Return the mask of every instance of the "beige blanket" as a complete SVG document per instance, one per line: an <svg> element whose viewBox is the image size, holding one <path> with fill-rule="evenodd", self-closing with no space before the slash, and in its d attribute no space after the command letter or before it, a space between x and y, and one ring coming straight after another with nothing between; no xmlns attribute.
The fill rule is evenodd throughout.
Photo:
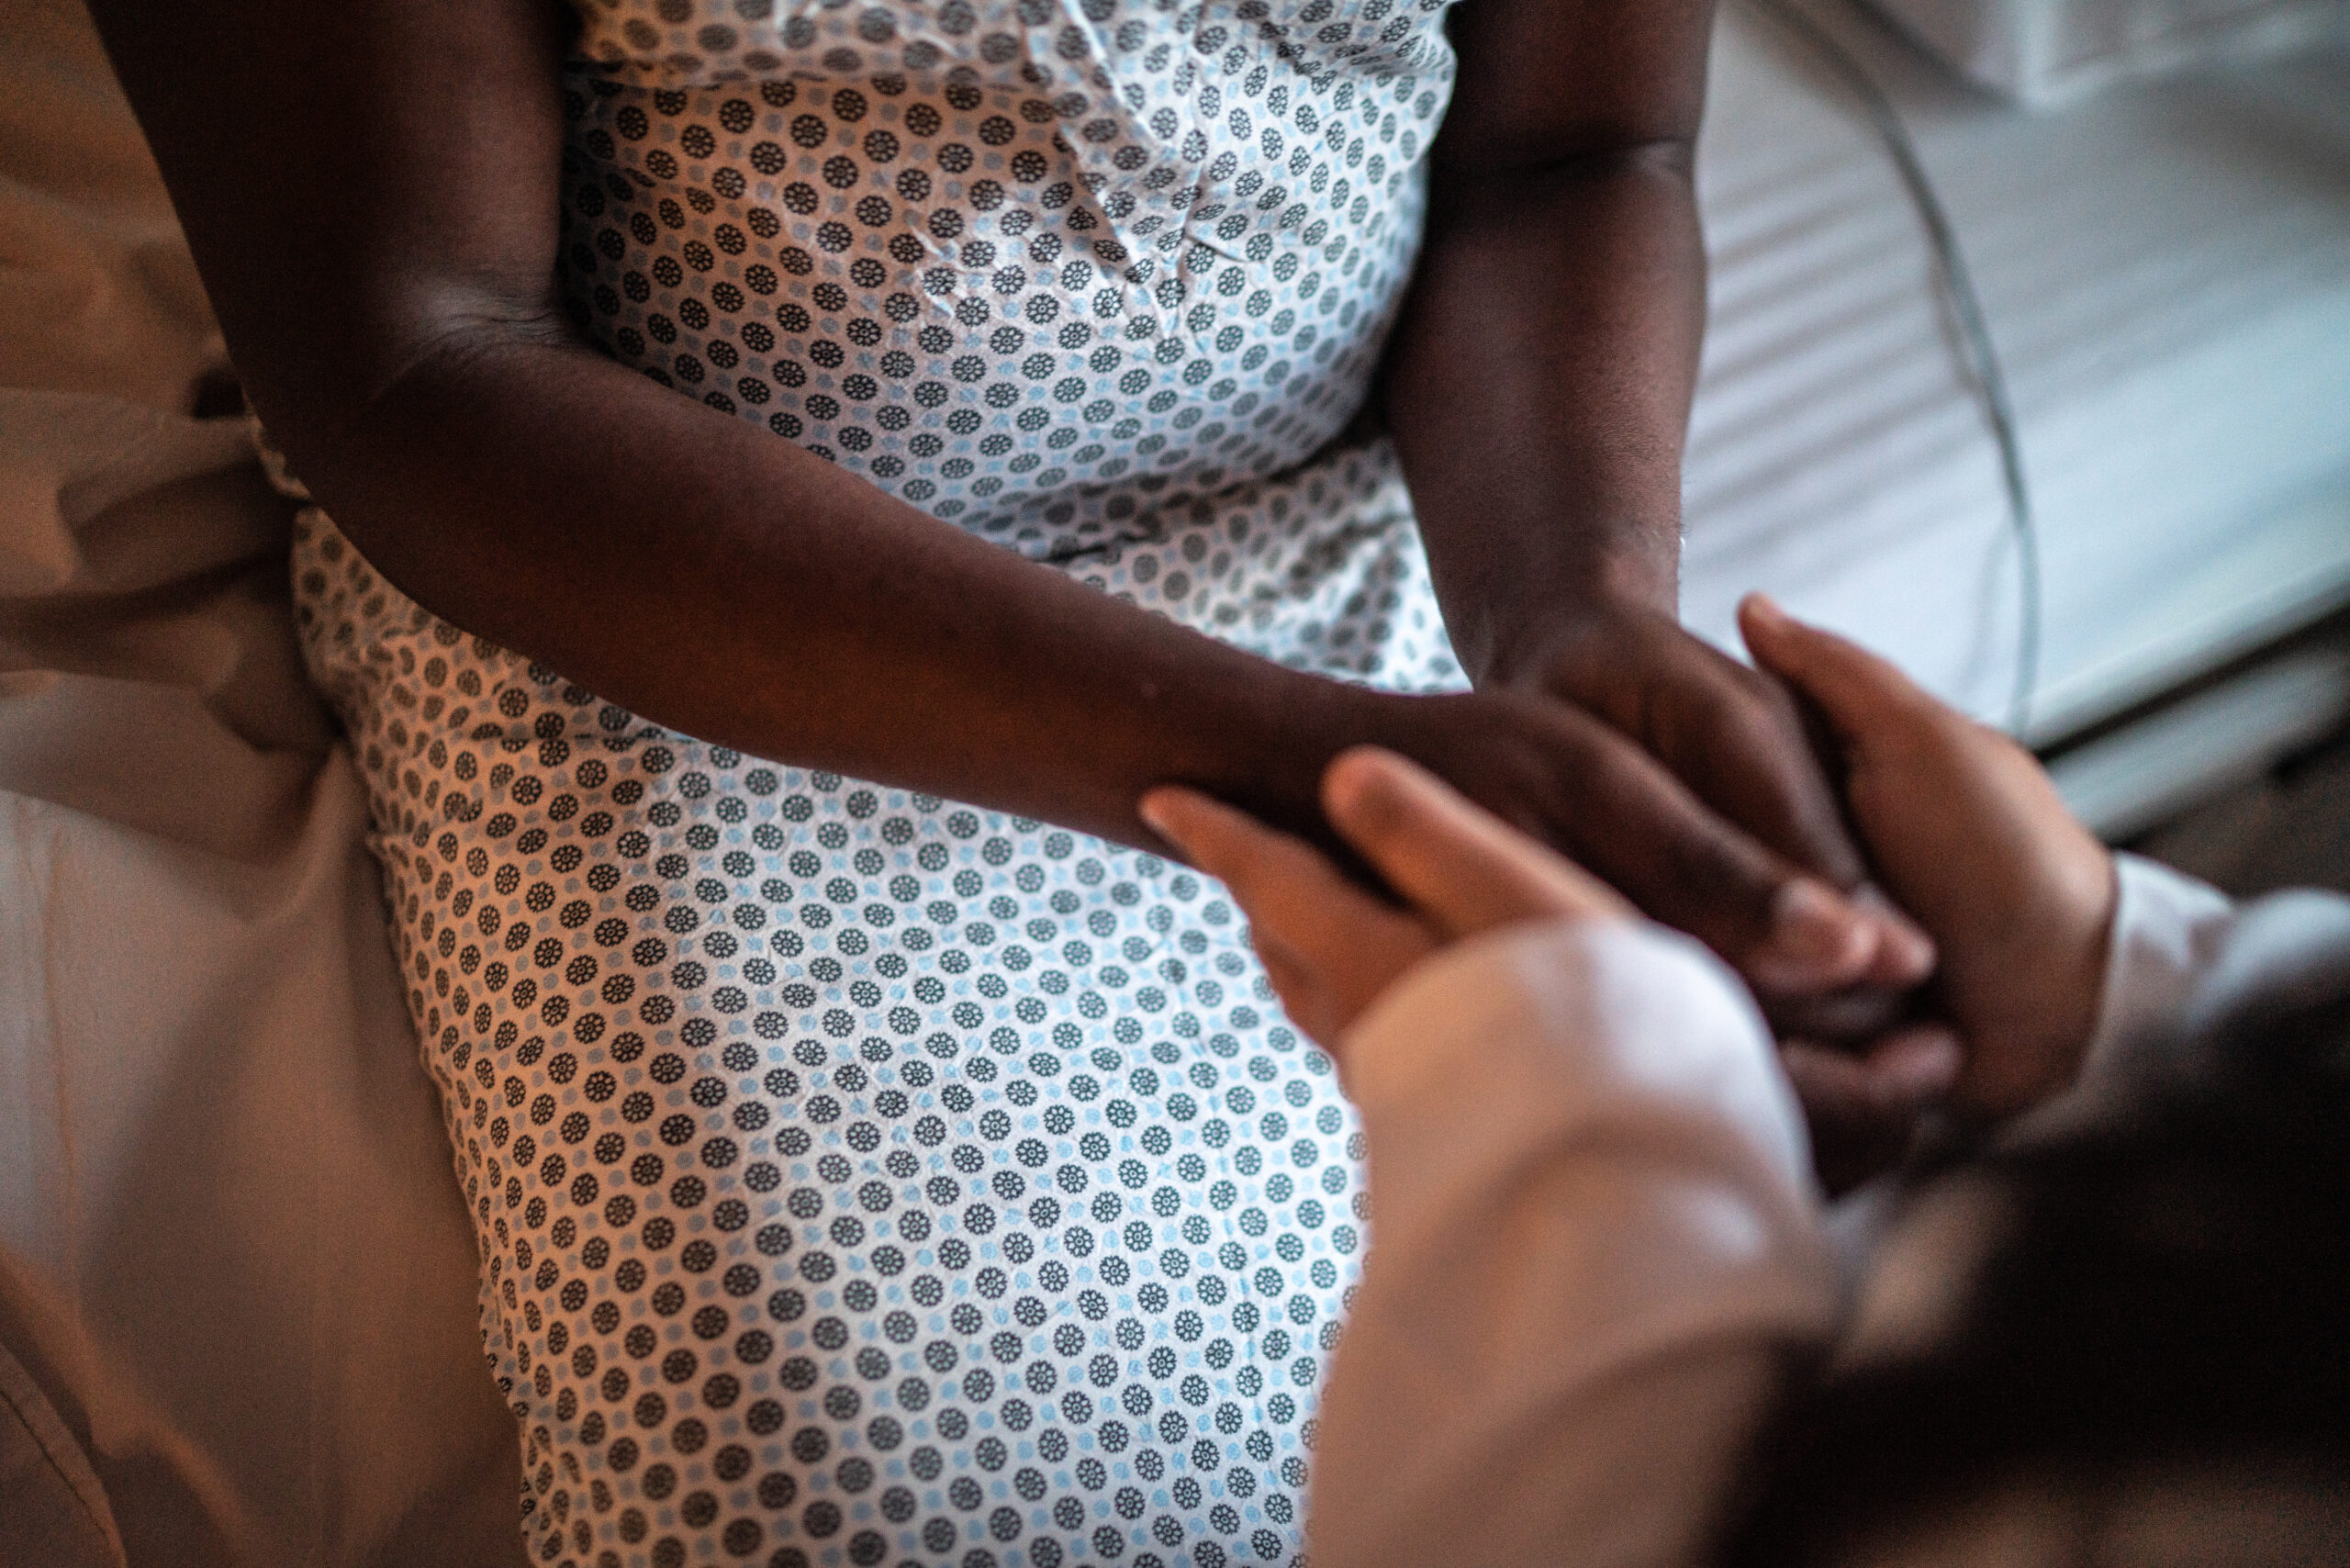
<svg viewBox="0 0 2350 1568"><path fill-rule="evenodd" d="M77 3L0 0L0 1564L510 1563L518 1556L516 1440L478 1350L473 1254L442 1132L400 1002L354 772L300 671L285 591L287 511L263 484L234 411L200 286L143 145Z"/></svg>

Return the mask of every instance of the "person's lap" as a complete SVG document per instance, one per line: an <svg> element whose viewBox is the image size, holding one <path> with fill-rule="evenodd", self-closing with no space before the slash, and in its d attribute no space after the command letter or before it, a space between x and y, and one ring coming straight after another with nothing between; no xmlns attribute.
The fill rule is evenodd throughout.
<svg viewBox="0 0 2350 1568"><path fill-rule="evenodd" d="M522 1428L529 1535L537 1554L804 1552L808 1561L1158 1561L1287 1560L1299 1538L1306 1423L1361 1248L1361 1175L1352 1118L1321 1055L1287 1027L1220 890L1178 866L1046 825L744 756L666 733L408 604L314 511L297 543L296 583L315 672L343 710L369 776L410 1002L479 1231L487 1351ZM1070 566L1100 585L1293 663L1421 687L1456 681L1391 460L1379 447L1190 510L1169 532Z"/></svg>

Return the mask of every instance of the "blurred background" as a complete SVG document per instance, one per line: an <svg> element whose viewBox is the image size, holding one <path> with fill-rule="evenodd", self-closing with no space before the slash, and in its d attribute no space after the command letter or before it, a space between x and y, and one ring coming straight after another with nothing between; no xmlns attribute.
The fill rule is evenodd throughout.
<svg viewBox="0 0 2350 1568"><path fill-rule="evenodd" d="M2158 845L2228 881L2281 857L2277 875L2340 878L2344 801L2322 758L2350 711L2350 646L2337 611L2350 597L2350 4L2320 0L1728 0L1722 10L1699 181L1713 262L1712 319L1687 466L1686 617L1727 644L1736 596L1756 582L1896 656L1938 691L2040 746L2076 810L2111 838Z"/></svg>

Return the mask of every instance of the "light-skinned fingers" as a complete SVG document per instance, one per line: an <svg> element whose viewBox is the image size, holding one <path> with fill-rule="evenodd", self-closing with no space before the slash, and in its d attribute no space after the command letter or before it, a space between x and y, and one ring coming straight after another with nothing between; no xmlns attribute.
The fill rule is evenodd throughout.
<svg viewBox="0 0 2350 1568"><path fill-rule="evenodd" d="M1399 920L1361 933L1338 964L1302 956L1263 927L1252 927L1252 943L1270 981L1292 1019L1323 1047L1338 1054L1341 1036L1386 989L1436 947L1436 935L1416 924Z"/></svg>
<svg viewBox="0 0 2350 1568"><path fill-rule="evenodd" d="M1321 973L1269 930L1251 924L1251 944L1288 1015L1320 1044L1327 1044L1323 1033L1332 1025Z"/></svg>
<svg viewBox="0 0 2350 1568"><path fill-rule="evenodd" d="M1199 791L1174 786L1160 786L1146 792L1136 805L1140 819L1201 869L1224 881L1237 895L1259 875L1265 856L1292 841L1242 812Z"/></svg>
<svg viewBox="0 0 2350 1568"><path fill-rule="evenodd" d="M1393 937L1414 924L1354 886L1311 846L1204 794L1173 786L1147 791L1136 807L1145 823L1181 849L1196 866L1223 881L1253 925L1274 935L1310 965L1326 968L1343 963L1348 952L1367 937Z"/></svg>
<svg viewBox="0 0 2350 1568"><path fill-rule="evenodd" d="M1816 705L1840 740L1848 745L1870 745L1892 727L1940 719L1947 711L1891 663L1845 638L1794 619L1764 595L1753 594L1740 604L1740 631L1758 663L1795 687Z"/></svg>
<svg viewBox="0 0 2350 1568"><path fill-rule="evenodd" d="M1852 779L1852 803L1860 828L1874 846L1883 823L1867 806L1881 782L1865 768L1903 757L1897 778L1919 772L1938 776L1964 764L1981 741L1972 722L1932 699L1890 663L1845 639L1790 618L1766 597L1751 594L1740 606L1740 622L1758 661L1783 677L1814 703L1863 772ZM1877 958L1864 980L1869 984L1912 985L1930 973L1936 959L1935 946L1921 927L1872 888L1863 888L1854 899L1881 926Z"/></svg>
<svg viewBox="0 0 2350 1568"><path fill-rule="evenodd" d="M1319 972L1269 929L1251 924L1250 946L1256 951L1270 982L1287 1003L1292 1003L1300 997L1316 991L1322 986Z"/></svg>
<svg viewBox="0 0 2350 1568"><path fill-rule="evenodd" d="M1507 825L1410 760L1377 747L1358 747L1333 760L1323 779L1323 803L1333 825L1410 903L1455 937L1526 918L1628 918L1633 911L1613 890L1570 861Z"/></svg>

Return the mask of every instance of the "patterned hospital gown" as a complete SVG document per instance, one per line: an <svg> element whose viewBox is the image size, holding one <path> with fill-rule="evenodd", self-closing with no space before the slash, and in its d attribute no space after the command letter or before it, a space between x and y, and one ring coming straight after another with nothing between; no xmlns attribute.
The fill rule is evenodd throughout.
<svg viewBox="0 0 2350 1568"><path fill-rule="evenodd" d="M311 666L345 716L368 781L409 998L481 1240L485 1343L521 1428L527 1550L544 1563L1203 1567L1298 1558L1315 1399L1366 1239L1360 1135L1326 1059L1285 1025L1221 890L1178 866L1043 823L749 756L669 732L408 602L313 509L297 532L297 599ZM1429 142L1452 82L1440 0L584 0L565 93L563 278L579 326L621 364L839 464L928 512L1273 660L1405 689L1459 685L1391 450L1349 431L1416 254Z"/></svg>

